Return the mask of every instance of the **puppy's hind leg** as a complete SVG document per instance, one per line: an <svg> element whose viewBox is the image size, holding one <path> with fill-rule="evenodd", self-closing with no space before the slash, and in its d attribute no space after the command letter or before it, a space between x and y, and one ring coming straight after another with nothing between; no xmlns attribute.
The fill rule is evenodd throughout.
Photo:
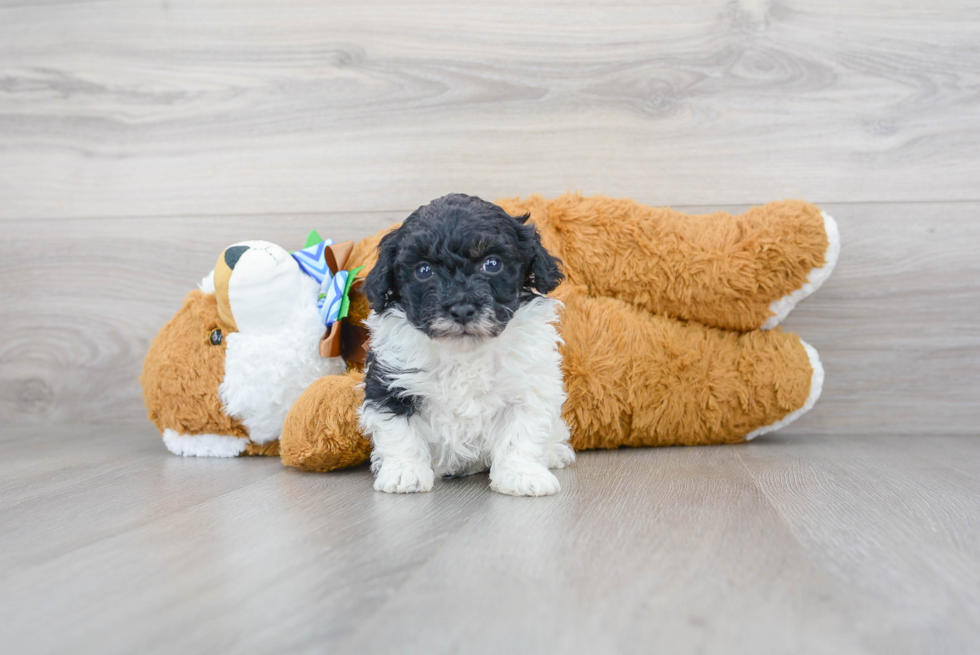
<svg viewBox="0 0 980 655"><path fill-rule="evenodd" d="M410 493L431 491L434 483L434 474L431 463L431 455L422 419L418 415L402 416L380 410L367 403L361 412L361 428L371 437L373 448L371 456L372 470L376 475L374 489L388 493Z"/></svg>
<svg viewBox="0 0 980 655"><path fill-rule="evenodd" d="M507 420L502 426L498 441L493 450L490 472L491 488L496 492L517 496L540 496L556 494L561 488L558 479L547 469L552 460L551 441L553 420L544 409L531 406L523 406L512 409ZM568 455L556 447L554 453L558 462Z"/></svg>
<svg viewBox="0 0 980 655"><path fill-rule="evenodd" d="M568 427L560 417L553 424L551 438L546 448L547 465L549 469L560 469L565 467L575 461L575 453L569 444L570 432Z"/></svg>

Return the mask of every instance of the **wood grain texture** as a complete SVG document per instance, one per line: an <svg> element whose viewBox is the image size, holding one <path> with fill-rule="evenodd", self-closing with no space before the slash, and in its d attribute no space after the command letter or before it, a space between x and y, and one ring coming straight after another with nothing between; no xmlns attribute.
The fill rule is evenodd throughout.
<svg viewBox="0 0 980 655"><path fill-rule="evenodd" d="M0 243L0 408L2 420L95 423L137 419L144 415L137 377L150 339L180 306L181 300L213 266L214 258L230 243L249 238L265 238L295 248L311 226L337 239L360 238L403 218L407 211L380 213L181 218L66 219L5 221L6 235ZM980 261L975 254L980 238L980 203L926 203L825 205L840 223L843 245L839 267L823 288L793 311L785 325L819 349L828 374L822 398L813 411L787 430L794 434L917 434L926 431L977 435L980 423ZM720 208L690 207L691 213ZM727 206L722 208L736 213L745 207Z"/></svg>
<svg viewBox="0 0 980 655"><path fill-rule="evenodd" d="M452 190L490 197L538 192L554 195L569 189L634 197L649 204L760 203L781 196L803 197L815 202L978 200L980 129L980 5L971 0L922 3L861 0L844 4L798 0L525 3L521 2L290 1L145 0L129 2L11 3L0 9L0 218L335 212L411 208Z"/></svg>
<svg viewBox="0 0 980 655"><path fill-rule="evenodd" d="M980 485L980 439L965 437L768 437L740 446L589 452L559 475L564 491L552 498L517 499L490 493L485 474L439 483L430 495L392 496L372 492L369 470L307 475L268 459L202 460L170 456L150 425L0 428L0 480L16 474L0 505L0 642L16 653L299 652L468 652L931 653L971 653L980 648Z"/></svg>

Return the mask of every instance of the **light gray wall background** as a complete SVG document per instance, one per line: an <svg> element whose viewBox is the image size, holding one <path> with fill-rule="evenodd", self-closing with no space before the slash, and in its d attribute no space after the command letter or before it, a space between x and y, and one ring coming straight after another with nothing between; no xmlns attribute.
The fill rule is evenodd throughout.
<svg viewBox="0 0 980 655"><path fill-rule="evenodd" d="M359 238L393 222L432 198L454 190L493 197L582 190L689 210L730 210L789 196L817 202L839 220L844 243L839 268L822 290L798 308L786 324L820 349L828 374L823 400L790 430L795 433L910 434L977 434L980 414L980 2L963 0L904 2L873 1L476 2L126 1L0 1L0 422L138 422L144 415L136 376L149 341L228 243L258 237L296 248L311 227L334 239Z"/></svg>

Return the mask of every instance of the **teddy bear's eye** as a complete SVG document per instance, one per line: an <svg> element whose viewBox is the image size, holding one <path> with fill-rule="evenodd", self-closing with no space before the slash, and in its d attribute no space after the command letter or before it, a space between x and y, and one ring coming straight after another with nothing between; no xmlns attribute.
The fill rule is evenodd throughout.
<svg viewBox="0 0 980 655"><path fill-rule="evenodd" d="M220 346L223 340L223 335L220 329L215 328L211 331L209 336L209 340L210 344L214 346Z"/></svg>

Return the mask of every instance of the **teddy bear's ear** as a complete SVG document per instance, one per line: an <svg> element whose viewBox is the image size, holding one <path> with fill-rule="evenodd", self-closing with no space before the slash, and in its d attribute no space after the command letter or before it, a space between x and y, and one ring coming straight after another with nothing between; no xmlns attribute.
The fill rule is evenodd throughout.
<svg viewBox="0 0 980 655"><path fill-rule="evenodd" d="M377 262L368 274L363 284L362 290L367 297L373 311L380 313L386 308L388 304L398 298L395 270L395 261L398 253L400 229L395 229L384 236L379 243Z"/></svg>
<svg viewBox="0 0 980 655"><path fill-rule="evenodd" d="M547 294L554 290L564 278L560 268L561 263L559 259L551 255L543 246L539 235L534 225L524 223L530 216L526 215L522 217L515 217L524 224L518 228L525 275L523 286L525 290L534 290L542 294Z"/></svg>

